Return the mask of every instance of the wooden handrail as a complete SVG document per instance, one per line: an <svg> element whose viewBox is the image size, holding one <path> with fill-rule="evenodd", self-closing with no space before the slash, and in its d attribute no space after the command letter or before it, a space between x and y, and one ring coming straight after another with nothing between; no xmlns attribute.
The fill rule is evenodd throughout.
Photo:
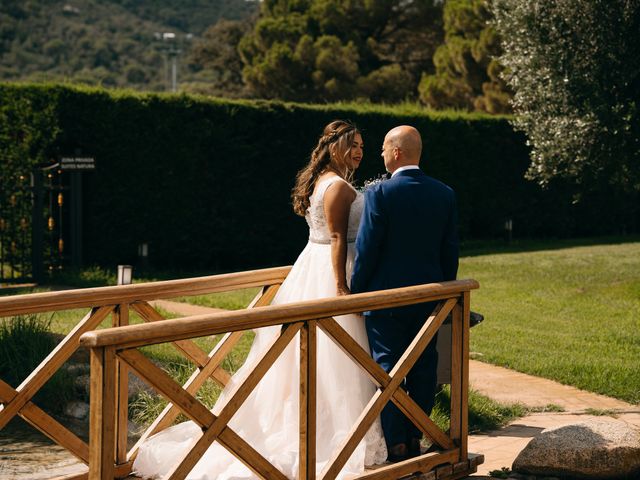
<svg viewBox="0 0 640 480"><path fill-rule="evenodd" d="M129 348L234 331L240 331L276 325L282 325L307 320L370 310L382 309L440 300L456 296L465 291L479 288L478 282L470 279L406 287L381 291L262 307L251 310L242 310L191 316L152 323L105 329L86 333L80 339L80 344L89 348L109 346L120 348Z"/></svg>
<svg viewBox="0 0 640 480"><path fill-rule="evenodd" d="M122 462L113 462L115 439L114 426L119 399L114 384L117 363L124 364L171 402L166 418L159 419L145 434L145 438L167 426L179 411L199 425L203 433L170 469L166 478L183 479L214 442L218 442L261 479L285 479L283 473L268 459L239 437L229 423L244 401L299 332L300 389L299 420L299 478L307 480L333 480L339 475L348 459L387 403L392 401L422 433L437 447L437 451L359 475L354 478L396 479L416 471L427 472L438 468L438 476L456 478L475 472L477 464L482 462L482 456L469 455L467 449L468 427L468 359L470 291L479 288L478 282L471 279L429 284L278 305L256 304L252 310L231 311L165 320L143 325L130 325L84 333L80 340L81 345L90 348L92 361L91 380L91 452L89 479L94 480L114 478L116 469ZM195 397L200 381L181 385L136 349L143 346L171 342L177 343L199 337L224 333L235 336L239 331L281 325L280 335L276 335L220 412L214 415ZM315 434L317 422L323 420L316 417L317 328L321 330L372 379L378 388L346 436L335 449L317 478ZM400 307L427 302L438 303L391 371L386 373L333 317L356 312ZM452 318L450 432L441 431L402 386L404 379L450 314ZM127 454L125 461L131 462L136 458L142 439ZM201 372L194 373L196 379L208 374L208 366L203 363Z"/></svg>
<svg viewBox="0 0 640 480"><path fill-rule="evenodd" d="M123 286L105 287L0 297L0 317L78 308L92 308L83 320L19 387L0 388L0 428L16 415L20 415L90 466L89 477L96 480L129 474L140 444L152 434L169 426L180 411L203 426L203 440L176 469L176 478L182 478L211 442L218 441L263 479L285 477L227 425L234 410L222 411L218 421L194 396L209 377L223 386L230 376L220 364L246 330L270 326L283 326L281 337L274 339L274 351L249 378L254 380L241 387L248 391L234 398L236 408L287 341L286 332L300 331L300 458L302 479L315 480L315 423L315 397L316 329L321 329L379 386L376 396L321 476L327 479L334 478L353 448L385 403L391 401L424 433L444 450L361 475L362 478L394 478L417 470L426 471L446 462L449 473L475 471L475 465L467 454L467 430L468 346L470 290L480 288L476 280L460 280L278 305L269 305L291 268L287 266L245 272ZM331 317L368 310L376 310L437 301L438 305L405 355L398 372L385 373ZM451 432L448 436L438 428L397 383L442 323L448 312L453 315L452 329ZM32 404L33 397L42 385L80 345L90 348L92 361L91 400L91 447ZM153 300L235 290L262 286L262 291L246 309L167 320L148 303ZM159 390L171 402L131 450L126 449L128 371L133 371ZM172 344L197 366L190 379L182 386L136 351L137 347L167 342ZM194 346L192 338L227 333L209 354ZM110 311L114 328L92 331ZM128 325L129 310L136 312L147 324ZM88 474L79 474L73 478L86 478Z"/></svg>
<svg viewBox="0 0 640 480"><path fill-rule="evenodd" d="M89 311L84 317L18 387L13 388L0 379L0 431L13 418L18 415L85 463L91 463L89 445L33 403L34 396L46 382L79 347L79 338L81 334L99 326L107 315L111 315L113 327L129 324L129 311L134 310L144 322L162 321L164 317L148 303L152 300L235 290L253 287L262 287L247 309L257 308L270 303L292 267L286 266L253 271L132 285L83 289L0 297L0 317L10 317L27 314L86 307ZM185 391L195 393L206 380L211 379L224 387L231 375L222 366L223 360L242 336L242 331L224 336L209 355L190 340L173 342L179 353L195 364L197 370L183 387ZM114 472L119 478L128 475L132 469L127 446L128 370L126 363L116 358L115 366L117 377L114 385L117 392L118 414L115 423L115 457ZM174 408L167 408L142 438L170 424L179 412ZM79 474L68 478L86 479L87 474Z"/></svg>
<svg viewBox="0 0 640 480"><path fill-rule="evenodd" d="M260 287L273 284L281 283L291 270L290 266L265 269L209 276L127 285L79 289L0 297L0 317L4 317L24 314L55 311L87 307L95 307L161 299L226 291L241 288Z"/></svg>

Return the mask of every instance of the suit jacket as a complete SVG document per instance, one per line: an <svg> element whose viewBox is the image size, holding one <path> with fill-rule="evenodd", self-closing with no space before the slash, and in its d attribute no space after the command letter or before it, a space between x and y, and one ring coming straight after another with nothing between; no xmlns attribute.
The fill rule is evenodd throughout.
<svg viewBox="0 0 640 480"><path fill-rule="evenodd" d="M428 176L417 168L400 172L391 178L365 190L365 204L356 240L356 253L350 288L353 293L357 293L451 280L455 280L458 267L457 211L454 191L446 185ZM365 315L426 315L432 311L434 304L430 303L379 311L365 312Z"/></svg>

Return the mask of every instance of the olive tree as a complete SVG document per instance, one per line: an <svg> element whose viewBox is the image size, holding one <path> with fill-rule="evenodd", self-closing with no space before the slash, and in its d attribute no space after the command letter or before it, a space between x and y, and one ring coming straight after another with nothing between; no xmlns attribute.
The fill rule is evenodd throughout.
<svg viewBox="0 0 640 480"><path fill-rule="evenodd" d="M555 179L563 179L574 185L579 193L610 190L631 215L638 215L637 201L640 190L640 119L638 114L640 91L640 0L492 0L494 24L502 40L503 54L500 59L505 68L505 78L514 92L515 126L525 132L532 148L528 177L544 185Z"/></svg>

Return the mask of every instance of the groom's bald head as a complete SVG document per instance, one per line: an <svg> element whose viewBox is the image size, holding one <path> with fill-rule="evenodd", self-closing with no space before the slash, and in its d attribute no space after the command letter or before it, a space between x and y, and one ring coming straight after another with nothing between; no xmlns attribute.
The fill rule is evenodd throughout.
<svg viewBox="0 0 640 480"><path fill-rule="evenodd" d="M420 160L422 148L422 142L420 134L413 126L403 125L394 128L388 132L384 139L382 155L384 159L385 165L388 171L392 172L403 166L418 165Z"/></svg>

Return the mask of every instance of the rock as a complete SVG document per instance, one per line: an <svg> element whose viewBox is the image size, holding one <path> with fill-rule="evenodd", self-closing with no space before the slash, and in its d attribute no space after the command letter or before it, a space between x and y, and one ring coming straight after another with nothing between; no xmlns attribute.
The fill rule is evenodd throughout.
<svg viewBox="0 0 640 480"><path fill-rule="evenodd" d="M89 413L89 408L90 410L89 404L82 402L74 401L69 403L65 406L64 411L65 415L75 418L79 419L83 419L87 417Z"/></svg>
<svg viewBox="0 0 640 480"><path fill-rule="evenodd" d="M72 363L65 367L66 371L71 375L76 377L84 374L88 374L90 371L90 365L83 363Z"/></svg>
<svg viewBox="0 0 640 480"><path fill-rule="evenodd" d="M128 394L129 400L131 400L142 391L145 391L149 393L155 393L155 390L151 387L144 381L129 371L128 384Z"/></svg>
<svg viewBox="0 0 640 480"><path fill-rule="evenodd" d="M640 474L640 432L624 422L608 418L596 418L557 428L544 430L540 435L532 440L518 456L513 463L512 469L516 472L541 476L553 476L595 479L634 478Z"/></svg>
<svg viewBox="0 0 640 480"><path fill-rule="evenodd" d="M79 375L74 378L74 385L78 391L84 393L88 398L90 387L90 374L82 374L84 375Z"/></svg>
<svg viewBox="0 0 640 480"><path fill-rule="evenodd" d="M150 393L156 392L145 382L132 373L130 371L129 376L128 397L130 401L138 394L143 391L146 391ZM79 375L74 378L74 386L88 398L90 394L90 374L85 374L83 375Z"/></svg>

